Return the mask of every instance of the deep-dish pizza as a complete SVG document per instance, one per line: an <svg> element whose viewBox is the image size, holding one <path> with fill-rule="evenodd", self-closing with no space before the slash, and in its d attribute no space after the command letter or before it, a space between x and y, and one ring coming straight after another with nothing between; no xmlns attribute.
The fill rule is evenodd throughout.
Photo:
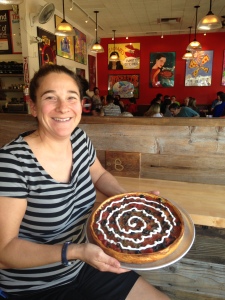
<svg viewBox="0 0 225 300"><path fill-rule="evenodd" d="M122 262L137 264L152 262L163 258L175 251L183 236L184 232L184 224L181 212L177 207L165 198L151 194L145 193L128 193L115 196L107 199L93 212L90 223L90 232L94 242L102 248L106 253Z"/></svg>

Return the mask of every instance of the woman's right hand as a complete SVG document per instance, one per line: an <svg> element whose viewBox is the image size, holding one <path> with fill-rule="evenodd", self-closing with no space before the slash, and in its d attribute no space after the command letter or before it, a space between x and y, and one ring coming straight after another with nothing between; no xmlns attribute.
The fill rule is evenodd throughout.
<svg viewBox="0 0 225 300"><path fill-rule="evenodd" d="M118 260L104 253L104 252L99 246L89 243L85 244L80 244L78 245L74 244L74 250L71 246L71 251L68 251L68 259L72 259L70 255L73 253L75 254L77 258L87 263L97 269L103 272L111 272L119 274L122 273L127 272L128 270L121 268L120 263ZM69 245L68 250L70 247Z"/></svg>

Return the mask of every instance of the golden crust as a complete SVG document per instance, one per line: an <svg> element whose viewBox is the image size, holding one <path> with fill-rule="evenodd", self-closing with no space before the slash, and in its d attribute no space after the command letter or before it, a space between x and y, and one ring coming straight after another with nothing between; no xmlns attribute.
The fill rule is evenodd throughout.
<svg viewBox="0 0 225 300"><path fill-rule="evenodd" d="M136 193L129 193L117 195L109 198L102 203L93 213L91 217L90 226L90 232L93 239L95 243L101 247L105 253L117 259L121 262L136 264L140 264L152 262L162 259L174 252L177 248L179 244L182 239L184 232L184 223L181 212L180 213L179 209L168 200L162 197L157 196L152 194L138 192ZM141 195L143 195L147 199L154 199L156 200L160 198L163 202L163 204L167 204L176 214L180 222L181 229L179 235L174 242L173 241L170 245L163 249L152 253L145 253L139 254L118 252L113 249L106 247L99 239L93 228L96 221L95 220L96 214L113 201L121 199L126 196L133 197L137 197Z"/></svg>

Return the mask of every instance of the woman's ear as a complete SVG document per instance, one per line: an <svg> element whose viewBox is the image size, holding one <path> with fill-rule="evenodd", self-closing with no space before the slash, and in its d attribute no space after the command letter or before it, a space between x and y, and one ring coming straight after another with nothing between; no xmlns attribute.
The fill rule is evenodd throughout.
<svg viewBox="0 0 225 300"><path fill-rule="evenodd" d="M37 113L36 104L30 99L29 98L28 104L30 113L35 117L37 117Z"/></svg>

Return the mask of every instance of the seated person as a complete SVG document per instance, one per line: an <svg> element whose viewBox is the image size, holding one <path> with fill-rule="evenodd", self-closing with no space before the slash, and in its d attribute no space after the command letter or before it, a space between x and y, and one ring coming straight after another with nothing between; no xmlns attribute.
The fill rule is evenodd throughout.
<svg viewBox="0 0 225 300"><path fill-rule="evenodd" d="M220 97L220 103L215 106L212 112L213 112L213 117L220 117L224 115L225 109L225 93L221 93L223 94L220 94L219 99Z"/></svg>
<svg viewBox="0 0 225 300"><path fill-rule="evenodd" d="M174 117L200 117L200 115L195 111L189 107L185 106L180 107L177 103L172 103L169 107L170 112L171 112Z"/></svg>
<svg viewBox="0 0 225 300"><path fill-rule="evenodd" d="M129 102L130 102L127 106L127 111L134 115L137 113L137 108L136 99L135 97L131 97L130 99L129 97Z"/></svg>
<svg viewBox="0 0 225 300"><path fill-rule="evenodd" d="M198 108L196 103L196 99L192 97L189 97L189 101L188 106L189 107L195 111L200 115L200 112Z"/></svg>
<svg viewBox="0 0 225 300"><path fill-rule="evenodd" d="M218 92L217 93L217 97L212 103L211 107L211 111L213 111L216 106L222 103L221 96L221 95L225 94L221 91L220 91Z"/></svg>
<svg viewBox="0 0 225 300"><path fill-rule="evenodd" d="M160 105L159 103L155 103L153 104L152 104L148 110L144 115L144 116L149 117L160 117L164 116L160 113Z"/></svg>
<svg viewBox="0 0 225 300"><path fill-rule="evenodd" d="M119 116L121 114L121 110L119 106L114 104L114 99L112 95L107 95L106 99L107 103L107 105L103 107L104 116Z"/></svg>

